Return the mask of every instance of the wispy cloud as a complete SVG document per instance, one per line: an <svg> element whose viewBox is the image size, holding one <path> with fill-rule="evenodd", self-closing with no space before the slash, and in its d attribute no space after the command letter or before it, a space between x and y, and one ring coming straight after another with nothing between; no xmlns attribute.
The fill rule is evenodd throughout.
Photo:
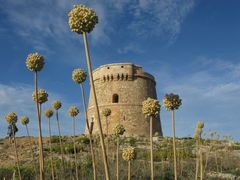
<svg viewBox="0 0 240 180"><path fill-rule="evenodd" d="M150 35L168 37L171 41L177 37L181 29L181 25L186 17L193 8L195 4L194 0L186 0L182 1L172 0L141 0L137 1L123 0L110 1L100 0L96 0L92 1L82 1L96 10L99 17L99 23L91 34L91 38L94 40L95 44L109 45L112 42L110 36L119 30L119 27L125 27L120 29L126 31L131 31L131 36L140 36L148 34ZM11 32L6 32L9 33L16 33L26 41L33 45L36 50L41 50L47 53L51 53L51 46L61 46L62 48L67 46L71 49L77 41L76 35L71 33L67 23L68 19L67 15L69 11L76 2L77 1L62 0L46 1L31 1L25 0L21 1L10 0L1 2L0 9L7 19L4 20L10 22ZM116 21L127 25L116 24ZM0 32L5 33L4 28ZM119 17L125 17L122 19Z"/></svg>
<svg viewBox="0 0 240 180"><path fill-rule="evenodd" d="M139 47L140 46L135 43L129 43L128 45L122 48L119 48L117 52L120 54L135 53L139 53L137 54L142 53L145 51L143 50Z"/></svg>
<svg viewBox="0 0 240 180"><path fill-rule="evenodd" d="M172 0L139 0L137 5L132 9L132 13L134 18L129 26L129 28L141 36L151 35L154 36L168 36L169 40L173 42L177 37L181 30L181 26L185 18L191 11L195 5L195 0L186 0L182 1Z"/></svg>

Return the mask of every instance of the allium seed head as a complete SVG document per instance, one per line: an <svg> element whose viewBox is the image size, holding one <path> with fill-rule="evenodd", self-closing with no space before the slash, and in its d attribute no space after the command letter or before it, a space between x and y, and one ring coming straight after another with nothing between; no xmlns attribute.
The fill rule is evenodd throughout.
<svg viewBox="0 0 240 180"><path fill-rule="evenodd" d="M42 89L39 89L38 92L38 103L41 104L46 102L47 100L48 102L48 95L46 91ZM36 102L37 102L36 94L35 91L32 95L33 100Z"/></svg>
<svg viewBox="0 0 240 180"><path fill-rule="evenodd" d="M122 154L122 158L126 161L130 161L134 160L136 156L136 152L134 147L130 146L125 148L124 147Z"/></svg>
<svg viewBox="0 0 240 180"><path fill-rule="evenodd" d="M197 127L202 129L204 126L204 122L198 121L197 123Z"/></svg>
<svg viewBox="0 0 240 180"><path fill-rule="evenodd" d="M197 127L195 130L194 138L197 139L199 139L201 136L202 132L202 128Z"/></svg>
<svg viewBox="0 0 240 180"><path fill-rule="evenodd" d="M26 116L22 116L21 118L21 122L23 125L27 125L29 122L29 118Z"/></svg>
<svg viewBox="0 0 240 180"><path fill-rule="evenodd" d="M180 96L172 93L169 94L166 94L164 97L163 101L163 105L165 108L165 109L169 111L178 109L181 105L182 104L181 102L182 100L178 97Z"/></svg>
<svg viewBox="0 0 240 180"><path fill-rule="evenodd" d="M121 124L117 124L113 129L114 134L117 136L123 135L125 131L125 129L123 125Z"/></svg>
<svg viewBox="0 0 240 180"><path fill-rule="evenodd" d="M53 113L52 109L49 108L45 110L44 114L47 118L51 118L53 114Z"/></svg>
<svg viewBox="0 0 240 180"><path fill-rule="evenodd" d="M110 116L111 114L111 109L107 108L105 108L104 110L103 108L102 114L106 117Z"/></svg>
<svg viewBox="0 0 240 180"><path fill-rule="evenodd" d="M83 69L77 68L79 69L74 69L72 73L72 80L77 83L79 84L83 83L86 79L87 78L87 74Z"/></svg>
<svg viewBox="0 0 240 180"><path fill-rule="evenodd" d="M5 116L5 120L6 120L8 124L13 124L17 122L17 117L16 113L12 112L10 112Z"/></svg>
<svg viewBox="0 0 240 180"><path fill-rule="evenodd" d="M75 106L71 106L68 110L69 115L72 117L74 117L78 115L79 111L79 109Z"/></svg>
<svg viewBox="0 0 240 180"><path fill-rule="evenodd" d="M27 58L26 60L26 64L27 68L31 71L36 71L34 72L41 71L45 63L44 61L44 57L38 53L30 53Z"/></svg>
<svg viewBox="0 0 240 180"><path fill-rule="evenodd" d="M148 117L152 116L156 116L159 115L160 111L160 107L161 107L158 100L150 98L147 98L147 100L143 101L142 106L143 104L142 110L143 114L144 114Z"/></svg>
<svg viewBox="0 0 240 180"><path fill-rule="evenodd" d="M93 30L95 26L98 22L98 17L94 11L92 9L85 6L81 4L76 4L78 5L74 5L73 9L68 13L69 20L68 21L71 31L76 33L81 34L84 32L88 32L89 33Z"/></svg>
<svg viewBox="0 0 240 180"><path fill-rule="evenodd" d="M52 108L54 108L56 110L60 109L62 105L60 101L58 100L54 100L52 103Z"/></svg>

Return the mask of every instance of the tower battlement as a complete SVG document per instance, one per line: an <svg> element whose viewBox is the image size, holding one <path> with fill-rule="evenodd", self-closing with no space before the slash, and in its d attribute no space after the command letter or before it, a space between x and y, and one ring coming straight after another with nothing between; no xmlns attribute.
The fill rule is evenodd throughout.
<svg viewBox="0 0 240 180"><path fill-rule="evenodd" d="M103 65L96 69L93 73L93 79L96 80L101 80L102 82L115 81L132 81L138 77L146 78L155 82L155 80L153 76L143 71L141 66L132 64L130 63L113 63L115 64L111 64Z"/></svg>

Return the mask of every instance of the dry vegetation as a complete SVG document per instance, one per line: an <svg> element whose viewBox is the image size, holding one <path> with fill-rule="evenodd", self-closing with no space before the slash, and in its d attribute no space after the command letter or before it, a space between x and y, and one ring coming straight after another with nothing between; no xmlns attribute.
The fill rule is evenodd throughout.
<svg viewBox="0 0 240 180"><path fill-rule="evenodd" d="M229 140L217 140L203 139L202 142L203 162L205 171L204 172L204 179L240 179L240 143L235 143ZM120 138L119 163L119 169L120 179L127 179L127 162L123 160L121 154L124 147L132 146L135 147L136 153L136 159L131 162L131 179L150 179L151 174L150 165L150 157L149 142L148 138L142 137L136 138L130 137L128 138ZM155 179L174 179L172 138L167 138L154 137L154 165ZM62 174L61 167L61 152L58 137L53 135L52 139L53 159L54 163L55 179L74 179L75 174L74 159L74 148L71 136L63 136L64 156L66 167L65 174ZM195 140L191 138L176 139L177 152L178 179L188 179L190 180L195 178L195 161L196 157L195 152ZM91 155L90 150L89 141L87 137L82 135L83 136L76 136L77 159L79 171L79 179L93 179ZM17 178L17 170L15 164L15 157L13 147L13 145L9 143L8 139L0 139L0 160L0 179L4 178L9 179L15 174ZM17 143L22 175L23 179L31 179L34 175L34 170L27 137L17 137ZM110 170L110 179L116 179L116 136L109 136L109 146L108 159ZM94 136L94 140L93 145L96 155L97 179L104 179L104 170L102 161L102 157L97 154L101 154L101 150L98 136ZM48 145L49 138L43 138L45 162L45 175L46 179L51 179L50 147ZM37 161L38 151L37 138L34 138L34 153Z"/></svg>

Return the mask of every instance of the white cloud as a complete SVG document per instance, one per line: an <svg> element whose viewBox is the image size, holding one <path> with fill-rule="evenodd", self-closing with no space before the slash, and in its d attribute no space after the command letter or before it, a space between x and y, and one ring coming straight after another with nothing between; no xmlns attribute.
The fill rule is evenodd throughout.
<svg viewBox="0 0 240 180"><path fill-rule="evenodd" d="M31 135L38 135L38 128L36 114L35 104L32 100L33 87L28 85L8 85L0 84L0 115L1 119L0 128L0 137L6 136L7 130L7 124L4 117L9 112L15 112L18 116L18 121L17 125L19 129L18 136L26 135L25 130L20 121L20 116L27 115L30 119L29 127ZM58 99L62 101L63 107L59 111L60 122L62 129L62 134L71 134L72 130L72 124L71 126L72 121L69 117L67 111L70 105L77 105L79 108L79 103L70 103L62 96L56 93L48 91L49 97L48 102L43 104L42 110L44 111L46 108L50 107L53 100ZM84 117L82 112L80 112L80 115L78 115L76 123L76 133L82 133L85 125L84 120L83 122ZM42 125L43 135L46 136L48 135L48 123L46 118L42 114ZM57 135L55 116L52 120L52 133Z"/></svg>
<svg viewBox="0 0 240 180"><path fill-rule="evenodd" d="M194 133L195 123L200 120L205 122L205 132L209 129L228 135L232 135L236 138L240 138L239 137L235 130L240 124L239 119L239 108L240 104L239 100L240 94L240 85L239 76L236 76L235 70L239 64L235 64L225 60L213 58L204 57L201 62L198 57L197 60L193 62L193 66L186 70L185 67L178 67L178 72L184 71L184 75L176 75L171 68L166 65L158 71L157 70L152 74L156 74L157 85L159 98L162 99L165 94L171 92L179 94L183 101L182 107L176 112L176 130L178 135L181 136L190 134L191 135ZM170 114L163 109L162 110L162 120L164 131L167 135L171 135L171 129ZM194 72L190 71L194 68ZM197 62L198 66L195 66Z"/></svg>

